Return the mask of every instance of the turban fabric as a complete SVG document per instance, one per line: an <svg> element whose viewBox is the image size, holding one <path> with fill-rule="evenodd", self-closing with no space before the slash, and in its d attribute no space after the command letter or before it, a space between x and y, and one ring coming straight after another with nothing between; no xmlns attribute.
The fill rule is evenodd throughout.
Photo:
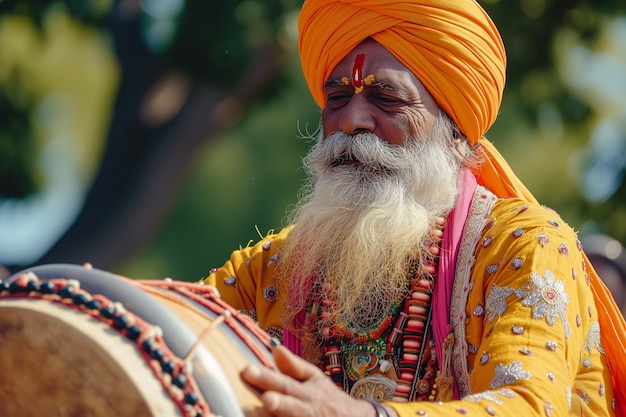
<svg viewBox="0 0 626 417"><path fill-rule="evenodd" d="M506 56L502 40L492 20L475 0L305 0L299 18L299 50L304 76L314 99L322 109L325 105L324 83L341 60L365 39L372 38L384 47L419 79L440 106L454 121L472 146L478 144L484 163L473 170L478 183L488 188L499 197L517 197L536 204L536 199L521 182L498 151L484 136L497 117L505 84ZM592 289L598 310L603 342L609 362L612 366L615 388L626 383L626 324L608 290L591 267L589 273ZM621 389L616 389L617 415L626 417L626 396Z"/></svg>

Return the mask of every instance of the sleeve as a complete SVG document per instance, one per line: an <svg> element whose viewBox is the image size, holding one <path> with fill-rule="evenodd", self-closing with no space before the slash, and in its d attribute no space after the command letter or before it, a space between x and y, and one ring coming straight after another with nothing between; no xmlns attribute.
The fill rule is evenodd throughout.
<svg viewBox="0 0 626 417"><path fill-rule="evenodd" d="M205 285L212 285L218 289L221 299L233 307L254 318L262 328L270 331L273 335L280 326L280 314L282 307L281 300L278 293L278 285L274 273L280 247L287 233L287 228L277 234L270 234L254 245L232 252L229 260L220 268L212 269L209 276L202 281Z"/></svg>
<svg viewBox="0 0 626 417"><path fill-rule="evenodd" d="M465 312L465 335L460 344L465 357L471 393L464 393L461 400L442 403L389 403L401 416L415 415L534 416L549 417L578 415L613 416L611 380L601 345L596 311L576 234L552 211L540 206L508 205L488 222L476 250Z"/></svg>

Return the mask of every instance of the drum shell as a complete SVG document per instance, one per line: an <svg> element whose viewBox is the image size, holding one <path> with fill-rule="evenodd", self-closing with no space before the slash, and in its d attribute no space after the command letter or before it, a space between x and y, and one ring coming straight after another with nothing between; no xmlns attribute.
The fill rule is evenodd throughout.
<svg viewBox="0 0 626 417"><path fill-rule="evenodd" d="M185 415L185 408L173 404L171 392L175 390L170 381L163 382L163 373L154 359L146 357L141 345L131 340L104 319L86 313L70 301L44 297L36 292L13 294L5 290L0 300L0 366L0 403L9 415L106 416L158 416ZM239 373L248 363L260 363L266 366L273 366L269 347L270 337L253 323L222 302L200 285L170 281L134 281L105 272L74 265L46 265L27 270L10 277L5 283L32 273L39 281L72 280L80 284L81 291L105 297L156 329L161 329L165 352L181 360L193 349L187 368L199 396L215 414L236 417L265 415L257 392L240 380ZM232 316L219 323L221 316L226 309ZM211 328L198 344L198 337Z"/></svg>

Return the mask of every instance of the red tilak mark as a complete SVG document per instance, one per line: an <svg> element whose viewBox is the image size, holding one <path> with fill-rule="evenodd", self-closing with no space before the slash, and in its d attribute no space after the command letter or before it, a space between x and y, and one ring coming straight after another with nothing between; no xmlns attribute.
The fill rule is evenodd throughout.
<svg viewBox="0 0 626 417"><path fill-rule="evenodd" d="M355 59L352 71L352 83L357 93L358 94L363 88L363 69L365 58L365 54L361 53L356 56Z"/></svg>

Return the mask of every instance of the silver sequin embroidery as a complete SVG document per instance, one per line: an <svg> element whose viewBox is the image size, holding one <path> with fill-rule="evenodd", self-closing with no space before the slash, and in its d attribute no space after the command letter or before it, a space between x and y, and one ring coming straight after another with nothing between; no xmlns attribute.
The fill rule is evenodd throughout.
<svg viewBox="0 0 626 417"><path fill-rule="evenodd" d="M492 402L498 405L504 405L505 401L499 397L511 398L515 397L515 392L508 388L504 388L496 390L489 390L478 393L467 395L461 399L476 403L482 400L487 400Z"/></svg>
<svg viewBox="0 0 626 417"><path fill-rule="evenodd" d="M570 338L570 328L566 313L566 308L569 302L569 297L564 288L564 282L556 279L550 270L546 270L542 277L534 272L530 272L531 280L521 288L515 291L518 297L523 298L522 305L532 307L532 315L534 319L541 319L545 317L547 323L551 326L555 324L560 317L563 323L564 331L566 338Z"/></svg>
<svg viewBox="0 0 626 417"><path fill-rule="evenodd" d="M486 315L489 321L493 321L496 316L501 316L505 311L507 307L507 303L506 299L514 292L514 289L509 287L500 287L496 284L493 284L486 299L485 303Z"/></svg>
<svg viewBox="0 0 626 417"><path fill-rule="evenodd" d="M520 380L529 380L532 374L522 368L522 363L518 361L514 361L508 366L503 363L497 364L495 371L495 375L490 384L490 388L495 389L507 385L511 385Z"/></svg>

